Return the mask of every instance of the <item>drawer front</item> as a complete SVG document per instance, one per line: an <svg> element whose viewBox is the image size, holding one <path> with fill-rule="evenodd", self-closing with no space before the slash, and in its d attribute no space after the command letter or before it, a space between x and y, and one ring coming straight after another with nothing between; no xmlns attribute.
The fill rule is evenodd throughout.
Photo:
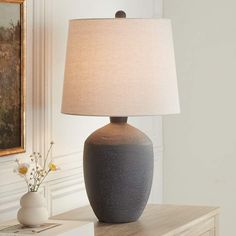
<svg viewBox="0 0 236 236"><path fill-rule="evenodd" d="M175 235L176 236L214 236L215 221L214 218L210 218L197 224L186 230L180 233Z"/></svg>
<svg viewBox="0 0 236 236"><path fill-rule="evenodd" d="M209 231L199 236L215 236L215 232L214 234L215 231L213 229Z"/></svg>
<svg viewBox="0 0 236 236"><path fill-rule="evenodd" d="M211 232L209 231L205 233L199 236L211 236Z"/></svg>

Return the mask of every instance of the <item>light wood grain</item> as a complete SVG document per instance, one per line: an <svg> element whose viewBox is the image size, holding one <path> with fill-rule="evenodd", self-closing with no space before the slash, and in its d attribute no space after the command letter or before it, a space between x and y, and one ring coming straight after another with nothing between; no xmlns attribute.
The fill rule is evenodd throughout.
<svg viewBox="0 0 236 236"><path fill-rule="evenodd" d="M215 232L214 236L219 236L219 215L216 215L215 218Z"/></svg>
<svg viewBox="0 0 236 236"><path fill-rule="evenodd" d="M78 209L53 217L55 219L62 219L86 221L93 221L95 226L95 235L98 236L164 236L215 236L213 232L215 227L215 217L219 214L219 209L215 207L187 206L159 205L148 205L145 210L141 218L136 222L125 224L109 224L99 223L93 213L92 209L89 207L85 207Z"/></svg>
<svg viewBox="0 0 236 236"><path fill-rule="evenodd" d="M211 219L204 220L197 224L192 226L188 229L176 235L177 236L200 236L205 234L208 233L213 230L215 226L214 217L209 218Z"/></svg>
<svg viewBox="0 0 236 236"><path fill-rule="evenodd" d="M212 236L211 232L209 231L205 233L199 236Z"/></svg>

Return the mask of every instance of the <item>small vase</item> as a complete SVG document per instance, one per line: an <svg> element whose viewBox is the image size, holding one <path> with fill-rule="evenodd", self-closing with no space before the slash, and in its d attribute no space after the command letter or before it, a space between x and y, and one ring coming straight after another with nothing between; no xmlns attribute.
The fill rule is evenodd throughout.
<svg viewBox="0 0 236 236"><path fill-rule="evenodd" d="M47 222L48 218L48 213L46 208L45 199L37 192L29 192L27 193L21 197L20 203L21 207L18 212L17 214L17 218L20 224L21 224L28 227L37 227Z"/></svg>

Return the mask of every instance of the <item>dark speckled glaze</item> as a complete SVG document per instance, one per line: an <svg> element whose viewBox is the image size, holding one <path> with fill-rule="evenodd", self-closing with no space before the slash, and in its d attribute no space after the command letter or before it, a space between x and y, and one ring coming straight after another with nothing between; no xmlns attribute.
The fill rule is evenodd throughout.
<svg viewBox="0 0 236 236"><path fill-rule="evenodd" d="M86 139L84 149L84 171L86 190L91 205L99 221L109 223L125 223L135 221L140 217L147 203L150 193L153 176L153 146L151 140L142 132L126 123L127 119L123 118L111 118L111 123L96 131Z"/></svg>

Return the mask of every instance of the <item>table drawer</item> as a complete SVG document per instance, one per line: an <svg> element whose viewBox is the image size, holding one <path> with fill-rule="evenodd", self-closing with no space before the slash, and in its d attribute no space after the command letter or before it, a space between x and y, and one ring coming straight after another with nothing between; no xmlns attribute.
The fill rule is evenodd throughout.
<svg viewBox="0 0 236 236"><path fill-rule="evenodd" d="M211 233L213 233L213 231L209 231L205 233L199 236L215 236Z"/></svg>
<svg viewBox="0 0 236 236"><path fill-rule="evenodd" d="M215 232L216 232L215 229L213 229L209 231L199 236L217 236Z"/></svg>
<svg viewBox="0 0 236 236"><path fill-rule="evenodd" d="M215 219L214 218L210 218L197 224L189 229L186 230L180 233L175 235L176 236L214 236Z"/></svg>

